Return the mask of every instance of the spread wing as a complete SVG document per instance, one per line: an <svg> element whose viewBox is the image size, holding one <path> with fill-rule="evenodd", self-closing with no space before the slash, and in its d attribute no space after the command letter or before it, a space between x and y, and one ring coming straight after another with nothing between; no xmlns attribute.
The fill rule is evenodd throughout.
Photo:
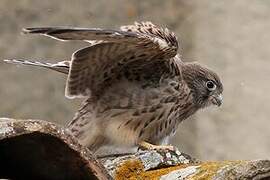
<svg viewBox="0 0 270 180"><path fill-rule="evenodd" d="M142 78L151 78L161 76L166 69L175 70L173 73L180 74L178 69L171 59L176 56L178 47L177 39L173 33L166 29L159 28L151 23L147 22L148 23L137 23L134 25L121 27L122 30L111 30L88 28L65 28L61 27L55 28L30 28L24 29L24 33L33 33L40 34L61 40L81 40L95 42L99 42L87 47L79 50L72 55L71 63L66 88L66 96L70 98L79 97L88 97L95 96L115 81L119 81L123 77L130 80L142 80Z"/></svg>

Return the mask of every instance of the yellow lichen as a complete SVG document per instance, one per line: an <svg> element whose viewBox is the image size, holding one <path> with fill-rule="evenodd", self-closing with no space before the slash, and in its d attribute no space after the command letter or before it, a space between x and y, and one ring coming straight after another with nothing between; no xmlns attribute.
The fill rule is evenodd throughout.
<svg viewBox="0 0 270 180"><path fill-rule="evenodd" d="M115 178L117 180L127 180L125 179L134 180L156 180L160 178L160 177L169 173L175 170L182 169L191 166L198 166L198 171L192 175L189 176L188 179L195 180L207 179L211 179L220 169L225 167L228 166L233 166L241 164L247 162L245 161L229 161L211 162L207 162L192 164L186 164L174 166L152 170L144 171L143 165L141 161L137 159L133 160L128 160L118 167L116 171Z"/></svg>
<svg viewBox="0 0 270 180"><path fill-rule="evenodd" d="M143 170L143 166L142 162L137 159L133 159L135 160L128 160L126 161L117 168L115 174L115 179L118 180L135 179L141 174Z"/></svg>
<svg viewBox="0 0 270 180"><path fill-rule="evenodd" d="M140 179L153 180L157 180L162 176L167 174L175 170L181 169L187 167L187 165L179 165L177 166L173 166L165 168L162 168L154 170L146 171L141 173L140 175Z"/></svg>
<svg viewBox="0 0 270 180"><path fill-rule="evenodd" d="M221 161L219 162L205 162L198 164L199 166L198 171L199 172L189 178L193 180L210 179L216 175L217 171L218 171L226 166L232 166L237 165L246 161Z"/></svg>

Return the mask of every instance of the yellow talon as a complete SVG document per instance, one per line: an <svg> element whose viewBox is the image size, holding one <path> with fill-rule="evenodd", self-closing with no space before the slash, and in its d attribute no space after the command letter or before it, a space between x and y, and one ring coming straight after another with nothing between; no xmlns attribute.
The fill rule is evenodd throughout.
<svg viewBox="0 0 270 180"><path fill-rule="evenodd" d="M168 150L173 151L175 150L174 146L168 145L154 145L145 141L142 141L138 143L139 149L144 150Z"/></svg>

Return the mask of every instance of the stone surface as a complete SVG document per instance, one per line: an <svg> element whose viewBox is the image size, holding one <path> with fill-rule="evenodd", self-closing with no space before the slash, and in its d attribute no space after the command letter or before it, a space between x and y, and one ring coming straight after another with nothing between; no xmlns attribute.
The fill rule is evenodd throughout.
<svg viewBox="0 0 270 180"><path fill-rule="evenodd" d="M160 177L160 180L172 180L176 179L183 180L188 178L188 176L192 176L197 170L198 166L190 166L182 169L176 170L175 170L167 174Z"/></svg>
<svg viewBox="0 0 270 180"><path fill-rule="evenodd" d="M161 152L159 151L145 151L130 155L125 155L118 157L113 157L102 159L102 161L107 170L109 171L110 175L119 180L130 179L160 179L164 180L189 179L194 180L211 179L216 180L233 179L252 179L257 180L270 178L270 160L230 161L209 161L201 162L192 158L189 156L182 153L178 154L172 151ZM168 154L171 156L168 159Z"/></svg>
<svg viewBox="0 0 270 180"><path fill-rule="evenodd" d="M144 172L145 171L146 171L154 169L158 169L160 168L173 166L181 164L183 165L197 162L199 161L193 158L192 159L189 155L182 153L177 152L179 151L157 151L153 150L149 151L140 151L134 154L119 156L121 157L111 156L112 157L99 158L99 159L103 164L112 176L119 176L123 174L125 174L126 170L125 167L127 170L132 163L136 168L136 166L140 166Z"/></svg>
<svg viewBox="0 0 270 180"><path fill-rule="evenodd" d="M186 157L187 161L174 161L175 165L171 165L170 161L171 159L164 160L166 156L164 152L156 152L155 150L153 156L150 156L149 152L145 152L137 153L134 155L129 155L116 158L112 160L107 160L104 164L114 178L119 180L130 179L160 179L164 180L185 179L197 180L208 179L218 180L231 179L252 179L256 180L263 179L270 179L270 160L230 161L216 161L206 162L193 161L190 157ZM163 163L159 164L157 163L153 163L151 168L148 170L149 164L147 163L156 162L158 158ZM141 158L143 156L147 156L148 159L154 159L154 161L148 160L146 164ZM165 152L170 153L174 156L174 152Z"/></svg>

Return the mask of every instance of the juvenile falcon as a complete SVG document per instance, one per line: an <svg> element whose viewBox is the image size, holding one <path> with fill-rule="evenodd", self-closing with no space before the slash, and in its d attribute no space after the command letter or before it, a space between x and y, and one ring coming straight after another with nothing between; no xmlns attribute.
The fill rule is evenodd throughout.
<svg viewBox="0 0 270 180"><path fill-rule="evenodd" d="M22 31L28 34L39 34L66 41L80 40L89 42L90 46L80 49L73 54L70 62L66 61L55 64L18 60L4 60L11 63L39 66L55 70L67 74L65 95L69 98L85 98L85 100L73 119L68 126L81 143L94 151L105 145L112 145L128 147L142 146L155 147L150 144L161 145L166 145L170 136L174 133L180 122L192 115L198 110L211 105L221 106L223 87L217 74L211 70L196 63L183 63L178 54L178 42L175 34L167 29L163 29L149 22L143 22L132 25L123 26L118 30L111 30L95 28L44 27L40 28L27 28Z"/></svg>

